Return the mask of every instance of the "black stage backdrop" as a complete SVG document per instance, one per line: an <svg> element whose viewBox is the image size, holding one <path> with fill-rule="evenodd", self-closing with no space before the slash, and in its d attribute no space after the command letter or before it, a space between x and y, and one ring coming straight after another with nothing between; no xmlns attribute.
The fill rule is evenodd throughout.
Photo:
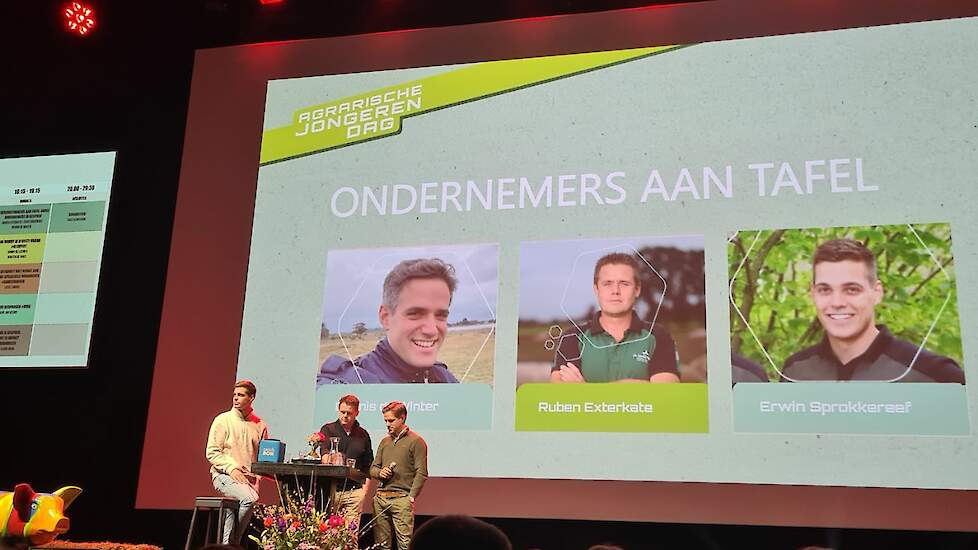
<svg viewBox="0 0 978 550"><path fill-rule="evenodd" d="M194 49L271 40L332 36L647 5L654 2L488 1L482 3L353 1L320 2L289 0L290 8L259 6L257 0L208 0L154 4L105 0L93 3L100 23L94 35L82 41L61 31L58 1L13 2L4 5L5 37L3 83L0 87L0 157L114 150L118 152L88 370L0 370L2 441L0 448L0 490L10 490L18 482L29 482L40 492L71 484L85 489L68 513L73 525L67 539L142 542L178 549L183 543L191 512L135 510L134 504L159 325L190 84ZM760 527L651 524L546 520L489 519L510 535L516 548L584 548L600 541L616 541L630 548L793 548L813 544L840 548L969 548L978 546L978 534Z"/></svg>

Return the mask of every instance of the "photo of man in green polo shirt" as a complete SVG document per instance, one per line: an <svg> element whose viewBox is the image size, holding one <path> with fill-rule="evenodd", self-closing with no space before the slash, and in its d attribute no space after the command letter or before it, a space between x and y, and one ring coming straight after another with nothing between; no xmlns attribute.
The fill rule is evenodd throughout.
<svg viewBox="0 0 978 550"><path fill-rule="evenodd" d="M640 264L634 255L618 252L603 256L595 263L593 279L593 291L600 310L590 319L582 323L575 323L575 330L563 335L557 345L549 381L556 383L605 382L668 383L679 382L676 347L670 335L660 326L642 321L633 309L641 293Z"/></svg>

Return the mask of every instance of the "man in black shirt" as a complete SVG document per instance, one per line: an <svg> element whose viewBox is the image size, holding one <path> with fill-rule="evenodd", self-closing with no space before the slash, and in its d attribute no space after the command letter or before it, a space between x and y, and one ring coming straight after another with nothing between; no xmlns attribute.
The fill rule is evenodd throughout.
<svg viewBox="0 0 978 550"><path fill-rule="evenodd" d="M793 354L788 358L781 373L784 381L836 380L840 381L857 380L964 383L963 371L952 359L929 352L917 344L900 340L891 334L886 327L875 323L875 308L883 298L883 286L877 276L876 259L872 252L860 242L849 239L836 239L825 242L816 249L813 260L813 279L811 293L818 320L826 333L821 343Z"/></svg>
<svg viewBox="0 0 978 550"><path fill-rule="evenodd" d="M732 384L743 383L760 383L769 381L766 373L763 367L759 364L745 357L735 353L731 353L732 375Z"/></svg>
<svg viewBox="0 0 978 550"><path fill-rule="evenodd" d="M370 436L355 419L359 413L360 402L357 396L349 394L341 397L338 403L338 419L322 426L319 433L311 437L316 437L321 434L320 452L325 455L330 449L330 438L339 438L338 449L345 457L356 461L355 468L361 471L369 479L369 467L373 461L373 454ZM345 480L337 489L334 505L335 509L349 521L359 520L361 510L364 503L366 492L362 484L351 480Z"/></svg>

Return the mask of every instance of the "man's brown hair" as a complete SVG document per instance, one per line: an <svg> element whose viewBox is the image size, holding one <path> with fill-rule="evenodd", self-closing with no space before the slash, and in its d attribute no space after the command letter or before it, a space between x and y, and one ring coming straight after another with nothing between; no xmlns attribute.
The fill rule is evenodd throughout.
<svg viewBox="0 0 978 550"><path fill-rule="evenodd" d="M383 285L383 295L382 302L389 312L393 313L397 307L401 291L408 282L415 279L438 279L444 281L448 287L451 298L454 294L457 284L454 267L438 258L422 258L401 261L386 276Z"/></svg>
<svg viewBox="0 0 978 550"><path fill-rule="evenodd" d="M233 388L244 388L247 393L250 397L255 397L257 392L256 385L250 380L244 379L236 382Z"/></svg>
<svg viewBox="0 0 978 550"><path fill-rule="evenodd" d="M814 253L812 262L813 268L813 284L814 282L814 267L820 263L827 262L832 263L846 261L853 261L860 262L866 265L870 282L875 282L877 278L877 267L875 255L862 242L852 239L835 239L824 242L817 247Z"/></svg>
<svg viewBox="0 0 978 550"><path fill-rule="evenodd" d="M384 406L382 409L382 413L393 412L396 418L406 419L407 415L407 409L404 403L397 401L392 401Z"/></svg>
<svg viewBox="0 0 978 550"><path fill-rule="evenodd" d="M339 399L338 406L344 404L344 403L357 410L359 410L360 402L359 398L355 395L351 394L348 394L343 396Z"/></svg>
<svg viewBox="0 0 978 550"><path fill-rule="evenodd" d="M618 252L614 252L601 257L595 265L593 277L593 281L596 286L598 282L600 269L606 265L627 265L633 269L634 281L637 286L641 284L639 277L640 264L634 255Z"/></svg>

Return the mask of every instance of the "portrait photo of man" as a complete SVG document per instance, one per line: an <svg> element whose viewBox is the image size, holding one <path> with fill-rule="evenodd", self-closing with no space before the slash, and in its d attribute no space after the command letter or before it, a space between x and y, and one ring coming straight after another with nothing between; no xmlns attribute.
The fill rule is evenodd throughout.
<svg viewBox="0 0 978 550"><path fill-rule="evenodd" d="M317 387L338 384L389 384L492 383L494 370L495 308L498 287L498 245L473 244L371 249L331 250L327 253L317 369Z"/></svg>
<svg viewBox="0 0 978 550"><path fill-rule="evenodd" d="M634 255L620 252L603 255L594 266L593 291L599 308L593 317L577 325L576 330L562 336L556 350L549 381L556 383L604 382L641 382L664 383L679 382L679 377L675 342L667 332L641 320L633 308L641 294L640 265Z"/></svg>
<svg viewBox="0 0 978 550"><path fill-rule="evenodd" d="M822 380L885 380L890 381L964 383L963 371L955 361L927 350L915 343L902 340L894 336L885 325L876 323L876 311L885 298L883 285L878 277L876 257L863 243L852 239L834 239L817 246L812 259L813 273L810 295L817 319L825 334L821 342L791 355L782 367L782 378L787 381Z"/></svg>
<svg viewBox="0 0 978 550"><path fill-rule="evenodd" d="M742 375L742 365L758 366L771 382L848 381L965 383L958 312L955 297L950 225L944 223L738 231L729 239L728 258L731 269L731 342L733 382L756 381Z"/></svg>
<svg viewBox="0 0 978 550"><path fill-rule="evenodd" d="M339 355L332 355L322 364L317 383L457 383L458 379L448 370L447 365L438 361L438 353L447 336L449 310L457 283L454 266L436 258L425 258L400 261L384 278L382 302L378 312L378 320L385 334L372 351L352 360Z"/></svg>
<svg viewBox="0 0 978 550"><path fill-rule="evenodd" d="M516 389L540 383L558 392L568 391L559 385L578 383L707 383L705 270L703 237L699 235L636 235L595 239L525 241L520 246L519 314L517 336Z"/></svg>

